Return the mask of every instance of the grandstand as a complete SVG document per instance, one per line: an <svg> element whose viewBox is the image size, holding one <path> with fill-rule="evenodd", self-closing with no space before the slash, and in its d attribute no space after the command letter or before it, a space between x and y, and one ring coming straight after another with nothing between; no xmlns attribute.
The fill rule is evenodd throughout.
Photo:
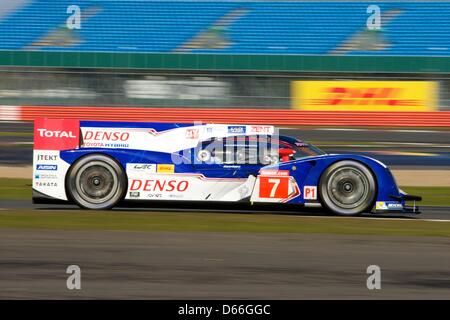
<svg viewBox="0 0 450 320"><path fill-rule="evenodd" d="M0 50L22 50L92 52L194 53L241 54L332 55L450 56L450 2L378 2L382 15L382 30L368 30L366 26L368 2L361 1L347 2L247 1L185 1L181 0L153 1L134 0L112 1L79 0L75 3L80 6L82 13L81 29L70 30L65 27L68 16L66 10L74 1L60 0L31 0L18 2L20 6L13 6L9 13L0 16Z"/></svg>

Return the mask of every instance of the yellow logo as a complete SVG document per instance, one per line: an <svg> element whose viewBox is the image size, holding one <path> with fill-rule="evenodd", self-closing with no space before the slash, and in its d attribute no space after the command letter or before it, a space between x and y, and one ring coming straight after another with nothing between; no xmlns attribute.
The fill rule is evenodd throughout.
<svg viewBox="0 0 450 320"><path fill-rule="evenodd" d="M376 202L376 210L383 210L387 209L386 203L384 202Z"/></svg>
<svg viewBox="0 0 450 320"><path fill-rule="evenodd" d="M174 173L174 165L172 164L158 164L157 167L157 172L160 173Z"/></svg>
<svg viewBox="0 0 450 320"><path fill-rule="evenodd" d="M437 105L437 83L430 81L293 81L291 85L292 93L292 108L297 109L315 111L432 111L436 109Z"/></svg>

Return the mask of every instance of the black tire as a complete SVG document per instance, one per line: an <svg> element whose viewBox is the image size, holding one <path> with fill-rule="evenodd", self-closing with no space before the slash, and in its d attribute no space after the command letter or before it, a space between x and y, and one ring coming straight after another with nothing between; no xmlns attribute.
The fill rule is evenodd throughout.
<svg viewBox="0 0 450 320"><path fill-rule="evenodd" d="M66 189L69 197L79 206L86 209L94 209L98 210L105 209L110 209L123 199L127 188L127 180L121 165L111 158L107 156L99 154L93 154L81 158L72 165L67 175L66 182Z"/></svg>
<svg viewBox="0 0 450 320"><path fill-rule="evenodd" d="M377 192L377 188L376 181L372 172L364 165L358 162L349 160L336 162L326 169L322 175L319 184L319 194L320 200L323 206L332 212L339 215L349 216L358 215L372 208L374 203Z"/></svg>

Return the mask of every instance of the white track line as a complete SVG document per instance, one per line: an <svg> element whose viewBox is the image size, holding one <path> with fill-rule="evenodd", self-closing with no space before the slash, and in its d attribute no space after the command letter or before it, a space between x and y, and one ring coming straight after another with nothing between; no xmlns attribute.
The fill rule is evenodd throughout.
<svg viewBox="0 0 450 320"><path fill-rule="evenodd" d="M392 130L388 130L388 131L404 133L436 133L449 132L447 131L429 130L414 130L398 129L394 129Z"/></svg>
<svg viewBox="0 0 450 320"><path fill-rule="evenodd" d="M422 221L424 219L407 219L403 218L383 217L377 216L379 217L353 217L356 218L360 219L375 220L389 220L406 221L413 221L420 220ZM406 217L408 217L407 215Z"/></svg>
<svg viewBox="0 0 450 320"><path fill-rule="evenodd" d="M444 219L422 219L418 218L412 219L404 219L411 216L405 216L405 218L401 218L376 216L370 217L347 217L327 216L298 216L301 218L305 217L308 218L313 218L334 219L357 219L378 220L387 220L408 221L420 221L441 222L450 222L450 220Z"/></svg>

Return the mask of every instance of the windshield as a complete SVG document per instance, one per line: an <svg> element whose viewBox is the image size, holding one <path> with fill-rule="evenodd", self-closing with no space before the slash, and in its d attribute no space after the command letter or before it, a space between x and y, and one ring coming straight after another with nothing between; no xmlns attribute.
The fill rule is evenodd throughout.
<svg viewBox="0 0 450 320"><path fill-rule="evenodd" d="M280 148L284 148L291 149L295 151L290 160L297 159L301 159L306 157L317 156L327 154L323 150L311 144L297 139L292 137L284 136L280 136Z"/></svg>
<svg viewBox="0 0 450 320"><path fill-rule="evenodd" d="M293 156L294 159L299 159L307 157L314 156L322 155L326 154L324 151L313 145L306 143L302 142L298 142L294 144L296 145L291 146L292 148L295 152Z"/></svg>

